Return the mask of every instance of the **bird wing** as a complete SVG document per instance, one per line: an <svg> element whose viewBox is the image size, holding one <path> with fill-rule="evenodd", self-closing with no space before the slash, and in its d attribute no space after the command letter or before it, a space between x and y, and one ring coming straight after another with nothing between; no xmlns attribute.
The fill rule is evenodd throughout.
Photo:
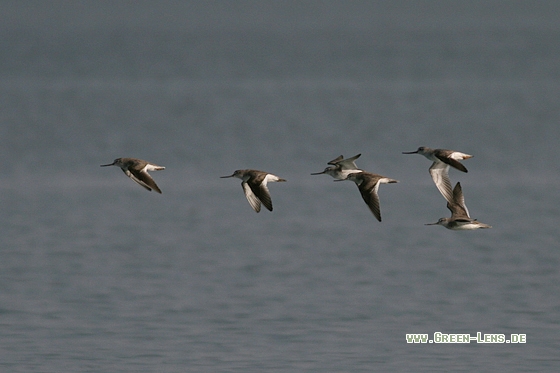
<svg viewBox="0 0 560 373"><path fill-rule="evenodd" d="M131 179L138 184L145 188L149 191L153 190L152 189L150 186L145 183L135 175L135 174L128 170L123 170L124 173Z"/></svg>
<svg viewBox="0 0 560 373"><path fill-rule="evenodd" d="M377 220L381 222L380 203L378 195L379 184L378 180L374 181L366 182L364 181L365 185L360 185L359 187L362 197L364 201L368 206L370 210L374 215L377 219Z"/></svg>
<svg viewBox="0 0 560 373"><path fill-rule="evenodd" d="M328 162L327 164L331 165L335 165L339 162L343 160L343 155L341 155L336 158Z"/></svg>
<svg viewBox="0 0 560 373"><path fill-rule="evenodd" d="M448 175L449 167L446 163L440 162L434 162L429 169L430 174L436 186L440 192L449 203L454 203L453 194L451 183Z"/></svg>
<svg viewBox="0 0 560 373"><path fill-rule="evenodd" d="M468 171L464 165L457 160L453 158L451 158L450 153L444 153L440 152L435 154L436 157L443 162L461 171L466 173Z"/></svg>
<svg viewBox="0 0 560 373"><path fill-rule="evenodd" d="M157 192L161 194L162 192L153 179L148 173L145 169L149 166L147 164L147 166L140 170L136 170L134 169L130 170L131 175L129 176L136 182L150 190L153 189Z"/></svg>
<svg viewBox="0 0 560 373"><path fill-rule="evenodd" d="M465 217L470 219L470 215L465 203L465 201L460 182L457 183L453 190L453 199L454 203L451 205L454 205L453 209L450 209L453 215L457 217Z"/></svg>
<svg viewBox="0 0 560 373"><path fill-rule="evenodd" d="M356 166L355 160L359 158L362 154L358 154L353 157L345 159L340 160L335 163L333 163L341 167L341 169L346 170L353 170L358 169L357 164Z"/></svg>
<svg viewBox="0 0 560 373"><path fill-rule="evenodd" d="M469 217L467 212L463 209L463 207L455 203L451 203L447 202L447 207L451 212L452 213L451 220L461 222L470 222L474 220Z"/></svg>
<svg viewBox="0 0 560 373"><path fill-rule="evenodd" d="M269 211L273 210L271 198L269 190L267 186L267 174L261 173L251 177L247 182L252 192Z"/></svg>
<svg viewBox="0 0 560 373"><path fill-rule="evenodd" d="M241 184L244 191L244 193L248 201L251 206L257 213L260 212L261 208L261 202L259 198L253 193L252 189L248 183L244 181Z"/></svg>

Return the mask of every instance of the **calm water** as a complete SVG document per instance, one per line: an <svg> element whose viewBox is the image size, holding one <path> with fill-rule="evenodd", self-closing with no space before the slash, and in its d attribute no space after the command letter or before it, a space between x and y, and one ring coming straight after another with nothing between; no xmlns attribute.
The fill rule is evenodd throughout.
<svg viewBox="0 0 560 373"><path fill-rule="evenodd" d="M488 13L483 3L435 12L426 2L418 15L410 6L401 13L389 6L354 3L347 8L333 3L292 3L288 4L238 2L233 5L165 2L160 13L147 4L132 9L110 4L65 8L55 1L53 9L29 9L1 29L0 84L0 154L3 166L0 181L0 367L3 372L192 372L553 371L560 366L560 277L559 222L560 180L557 157L560 134L560 30L546 9L509 8ZM428 174L428 159L400 154L422 145L456 149L476 156L464 162L470 173L450 172L452 182L461 181L471 216L494 226L490 231L458 232L423 225L450 214ZM352 182L333 183L330 177L308 175L322 170L331 158L359 154L358 166L401 181L379 188L383 223L376 222ZM275 210L253 213L236 179L219 179L242 167L266 170L289 180L270 186ZM406 344L405 333L439 333L527 334L526 344ZM148 193L114 168L98 167L122 156L139 157L166 166L166 170L152 173L164 194ZM11 17L23 9L5 9Z"/></svg>

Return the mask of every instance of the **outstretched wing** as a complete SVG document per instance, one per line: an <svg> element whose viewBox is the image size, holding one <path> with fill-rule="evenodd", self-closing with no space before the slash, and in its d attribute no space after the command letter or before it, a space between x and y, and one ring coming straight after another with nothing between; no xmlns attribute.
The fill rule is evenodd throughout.
<svg viewBox="0 0 560 373"><path fill-rule="evenodd" d="M447 152L443 153L440 152L435 154L436 157L443 162L461 171L466 173L468 171L464 165L457 160L451 157L451 152Z"/></svg>
<svg viewBox="0 0 560 373"><path fill-rule="evenodd" d="M267 173L260 173L251 177L247 182L252 192L269 211L273 210L271 198L269 190L267 186Z"/></svg>
<svg viewBox="0 0 560 373"><path fill-rule="evenodd" d="M453 190L453 202L447 205L448 209L452 212L452 216L455 220L464 219L471 219L467 208L465 203L464 196L462 192L462 188L460 182L458 182Z"/></svg>
<svg viewBox="0 0 560 373"><path fill-rule="evenodd" d="M251 188L247 182L242 182L242 187L244 191L244 193L248 201L251 206L257 213L260 212L261 208L261 202L259 198L254 194Z"/></svg>
<svg viewBox="0 0 560 373"><path fill-rule="evenodd" d="M153 190L152 189L151 187L144 182L129 170L123 170L123 171L125 174L126 175L135 182L143 187L149 191Z"/></svg>
<svg viewBox="0 0 560 373"><path fill-rule="evenodd" d="M132 170L130 171L132 175L131 178L140 184L140 185L147 186L148 189L153 189L157 192L161 194L162 192L153 179L148 173L146 170L147 166L142 169L142 170L138 171L136 170Z"/></svg>
<svg viewBox="0 0 560 373"><path fill-rule="evenodd" d="M378 180L369 182L365 185L359 187L362 197L364 201L368 206L370 210L376 218L377 220L381 222L380 201L378 195L379 184Z"/></svg>
<svg viewBox="0 0 560 373"><path fill-rule="evenodd" d="M448 175L449 167L446 163L438 162L434 162L429 170L431 176L437 188L447 201L449 203L454 203L451 183Z"/></svg>

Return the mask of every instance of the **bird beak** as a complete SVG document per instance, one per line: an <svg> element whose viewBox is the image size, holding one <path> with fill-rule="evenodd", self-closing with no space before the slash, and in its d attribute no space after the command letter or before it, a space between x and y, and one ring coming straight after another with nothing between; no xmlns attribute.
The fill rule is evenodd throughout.
<svg viewBox="0 0 560 373"><path fill-rule="evenodd" d="M318 175L326 173L323 171L322 172L312 173L310 174L313 175Z"/></svg>
<svg viewBox="0 0 560 373"><path fill-rule="evenodd" d="M438 222L434 222L436 223L427 223L424 225L438 225Z"/></svg>
<svg viewBox="0 0 560 373"><path fill-rule="evenodd" d="M101 167L112 166L116 163L112 163L110 164L100 165Z"/></svg>
<svg viewBox="0 0 560 373"><path fill-rule="evenodd" d="M234 176L233 173L232 175L226 176L222 176L219 178L230 178Z"/></svg>
<svg viewBox="0 0 560 373"><path fill-rule="evenodd" d="M417 154L418 153L418 149L417 151L409 152L402 152L402 154Z"/></svg>

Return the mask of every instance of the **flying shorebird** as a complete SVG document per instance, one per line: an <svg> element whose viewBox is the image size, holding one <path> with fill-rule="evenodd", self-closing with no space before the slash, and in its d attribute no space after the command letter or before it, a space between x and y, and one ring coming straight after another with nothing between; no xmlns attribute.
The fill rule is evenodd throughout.
<svg viewBox="0 0 560 373"><path fill-rule="evenodd" d="M476 229L493 228L489 225L479 222L475 219L470 218L464 199L460 182L458 182L453 190L453 202L448 202L447 207L451 212L452 214L450 218L441 218L435 223L430 223L425 225L441 225L450 230L472 230Z"/></svg>
<svg viewBox="0 0 560 373"><path fill-rule="evenodd" d="M261 171L249 169L244 170L236 170L231 176L223 176L220 178L226 178L235 177L242 180L241 184L247 199L252 208L258 213L261 209L261 203L271 212L273 209L270 193L266 183L271 182L285 182L286 180L269 173Z"/></svg>
<svg viewBox="0 0 560 373"><path fill-rule="evenodd" d="M471 158L474 156L452 150L440 149L433 149L426 147L419 147L415 152L403 152L403 154L420 154L433 161L433 163L429 169L429 171L436 186L440 192L448 202L453 203L453 197L452 186L448 174L450 166L451 166L465 173L468 171L463 164L458 161Z"/></svg>
<svg viewBox="0 0 560 373"><path fill-rule="evenodd" d="M363 172L352 173L348 174L345 180L350 180L355 182L361 194L364 201L377 219L377 220L381 222L380 204L378 193L379 185L385 183L396 183L399 181L376 174L363 171ZM334 180L338 182L343 180Z"/></svg>
<svg viewBox="0 0 560 373"><path fill-rule="evenodd" d="M112 166L119 166L125 174L134 181L149 191L153 189L157 192L161 194L162 192L150 175L149 176L148 171L154 171L163 170L166 168L140 159L132 158L117 158L110 164L101 165L101 167Z"/></svg>
<svg viewBox="0 0 560 373"><path fill-rule="evenodd" d="M364 171L357 167L355 160L359 158L362 154L358 154L353 157L345 159L341 155L326 164L333 165L326 168L322 172L312 173L311 175L327 174L338 180L345 180L348 174L353 173L360 172Z"/></svg>

